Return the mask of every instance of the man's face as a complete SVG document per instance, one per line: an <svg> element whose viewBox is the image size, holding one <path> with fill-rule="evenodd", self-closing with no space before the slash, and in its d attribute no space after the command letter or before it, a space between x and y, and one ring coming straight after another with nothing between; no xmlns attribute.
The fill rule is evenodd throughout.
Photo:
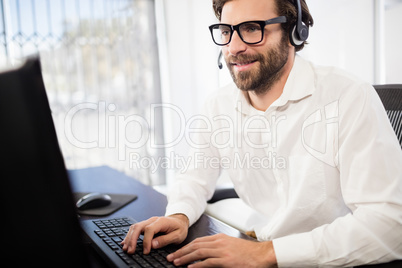
<svg viewBox="0 0 402 268"><path fill-rule="evenodd" d="M234 81L239 89L246 91L253 90L257 93L265 93L280 77L282 73L282 68L286 63L288 59L289 49L288 41L282 33L280 24L273 24L265 27L263 42L252 45L248 45L241 40L236 31L233 34L231 42L222 49L226 63ZM267 20L278 16L275 11L275 5L274 0L233 0L226 3L223 8L222 13L221 22L233 25L246 21L257 20Z"/></svg>

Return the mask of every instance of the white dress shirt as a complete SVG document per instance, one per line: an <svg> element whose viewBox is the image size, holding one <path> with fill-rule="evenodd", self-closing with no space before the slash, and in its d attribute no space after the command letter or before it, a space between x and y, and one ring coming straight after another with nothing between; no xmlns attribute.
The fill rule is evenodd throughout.
<svg viewBox="0 0 402 268"><path fill-rule="evenodd" d="M205 106L205 112L193 121L199 123L197 129L191 129L187 141L192 149L188 157L193 165L177 178L177 182L170 193L166 215L185 213L192 225L204 211L207 201L213 194L216 181L223 169L229 175L240 198L251 207L267 218L254 228L259 240L272 240L279 267L353 266L365 263L386 262L395 259L402 259L402 152L383 106L373 87L335 68L315 66L297 55L282 94L264 113L252 107L243 93L233 84L221 89L208 99Z"/></svg>

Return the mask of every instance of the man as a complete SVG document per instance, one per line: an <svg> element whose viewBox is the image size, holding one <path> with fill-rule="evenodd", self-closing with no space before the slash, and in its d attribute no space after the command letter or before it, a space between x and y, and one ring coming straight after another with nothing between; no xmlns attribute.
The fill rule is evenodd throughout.
<svg viewBox="0 0 402 268"><path fill-rule="evenodd" d="M180 243L185 239L188 227L195 222L204 210L207 201L213 194L215 183L221 171L225 170L232 179L237 193L243 201L266 217L266 221L254 227L259 242L247 241L221 234L197 239L166 258L177 266L192 263L189 267L272 267L353 266L368 263L380 263L402 258L402 155L401 150L380 100L372 87L334 68L317 67L297 56L295 52L303 47L304 41L290 40L297 17L297 6L293 1L277 0L214 0L214 9L221 24L210 27L214 40L222 48L222 52L235 84L223 88L207 101L205 111L208 121L200 125L200 132L193 139L193 166L180 178L169 198L166 217L155 217L132 226L123 243L123 249L133 254L138 236L144 234L144 253L149 253L151 248L159 248L171 243ZM302 1L304 25L310 26L313 22L305 2ZM219 165L213 165L213 159L219 159ZM154 238L155 233L165 234Z"/></svg>

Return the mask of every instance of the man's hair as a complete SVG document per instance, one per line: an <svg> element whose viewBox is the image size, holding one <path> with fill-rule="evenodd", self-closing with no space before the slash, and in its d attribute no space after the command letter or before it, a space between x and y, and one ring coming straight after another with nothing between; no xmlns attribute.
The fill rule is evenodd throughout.
<svg viewBox="0 0 402 268"><path fill-rule="evenodd" d="M292 30L297 21L297 9L294 0L275 0L276 10L278 16L286 16L288 22L281 24L281 26L284 32L289 38L289 34ZM307 5L305 0L300 0L302 9L302 21L309 27L313 26L314 21L310 13ZM228 2L233 0L213 0L213 7L215 14L219 21L221 21L222 10L224 5ZM302 50L306 41L299 46L295 47L296 51Z"/></svg>

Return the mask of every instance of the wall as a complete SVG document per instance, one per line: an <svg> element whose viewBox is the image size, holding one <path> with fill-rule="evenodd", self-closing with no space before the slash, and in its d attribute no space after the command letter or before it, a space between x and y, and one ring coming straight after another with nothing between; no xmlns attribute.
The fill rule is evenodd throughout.
<svg viewBox="0 0 402 268"><path fill-rule="evenodd" d="M216 63L216 59L218 55L218 49L213 43L207 26L217 22L212 10L211 1L189 0L170 0L156 3L164 9L165 25L159 25L165 29L165 36L162 36L162 43L166 42L166 55L161 54L161 59L166 61L166 69L162 70L162 74L167 76L162 86L164 101L175 107L164 109L164 116L166 129L165 136L167 143L177 140L181 135L183 128L185 128L191 117L199 112L202 108L203 103L206 97L215 89L219 88L218 79L218 68ZM187 150L187 145L184 139L179 138L180 142L174 142L174 147L167 148L167 156L171 150L179 154L186 154Z"/></svg>
<svg viewBox="0 0 402 268"><path fill-rule="evenodd" d="M374 36L373 27L374 23L373 16L373 6L370 1L364 0L343 0L329 1L311 0L307 2L314 19L314 26L310 28L309 44L300 54L314 62L321 65L330 65L337 66L350 72L367 81L373 83L374 70L373 65L374 46L373 41Z"/></svg>
<svg viewBox="0 0 402 268"><path fill-rule="evenodd" d="M386 80L387 83L402 83L402 51L401 47L402 41L401 29L400 28L402 24L402 1L393 1L385 10L384 32L385 38L385 58Z"/></svg>

